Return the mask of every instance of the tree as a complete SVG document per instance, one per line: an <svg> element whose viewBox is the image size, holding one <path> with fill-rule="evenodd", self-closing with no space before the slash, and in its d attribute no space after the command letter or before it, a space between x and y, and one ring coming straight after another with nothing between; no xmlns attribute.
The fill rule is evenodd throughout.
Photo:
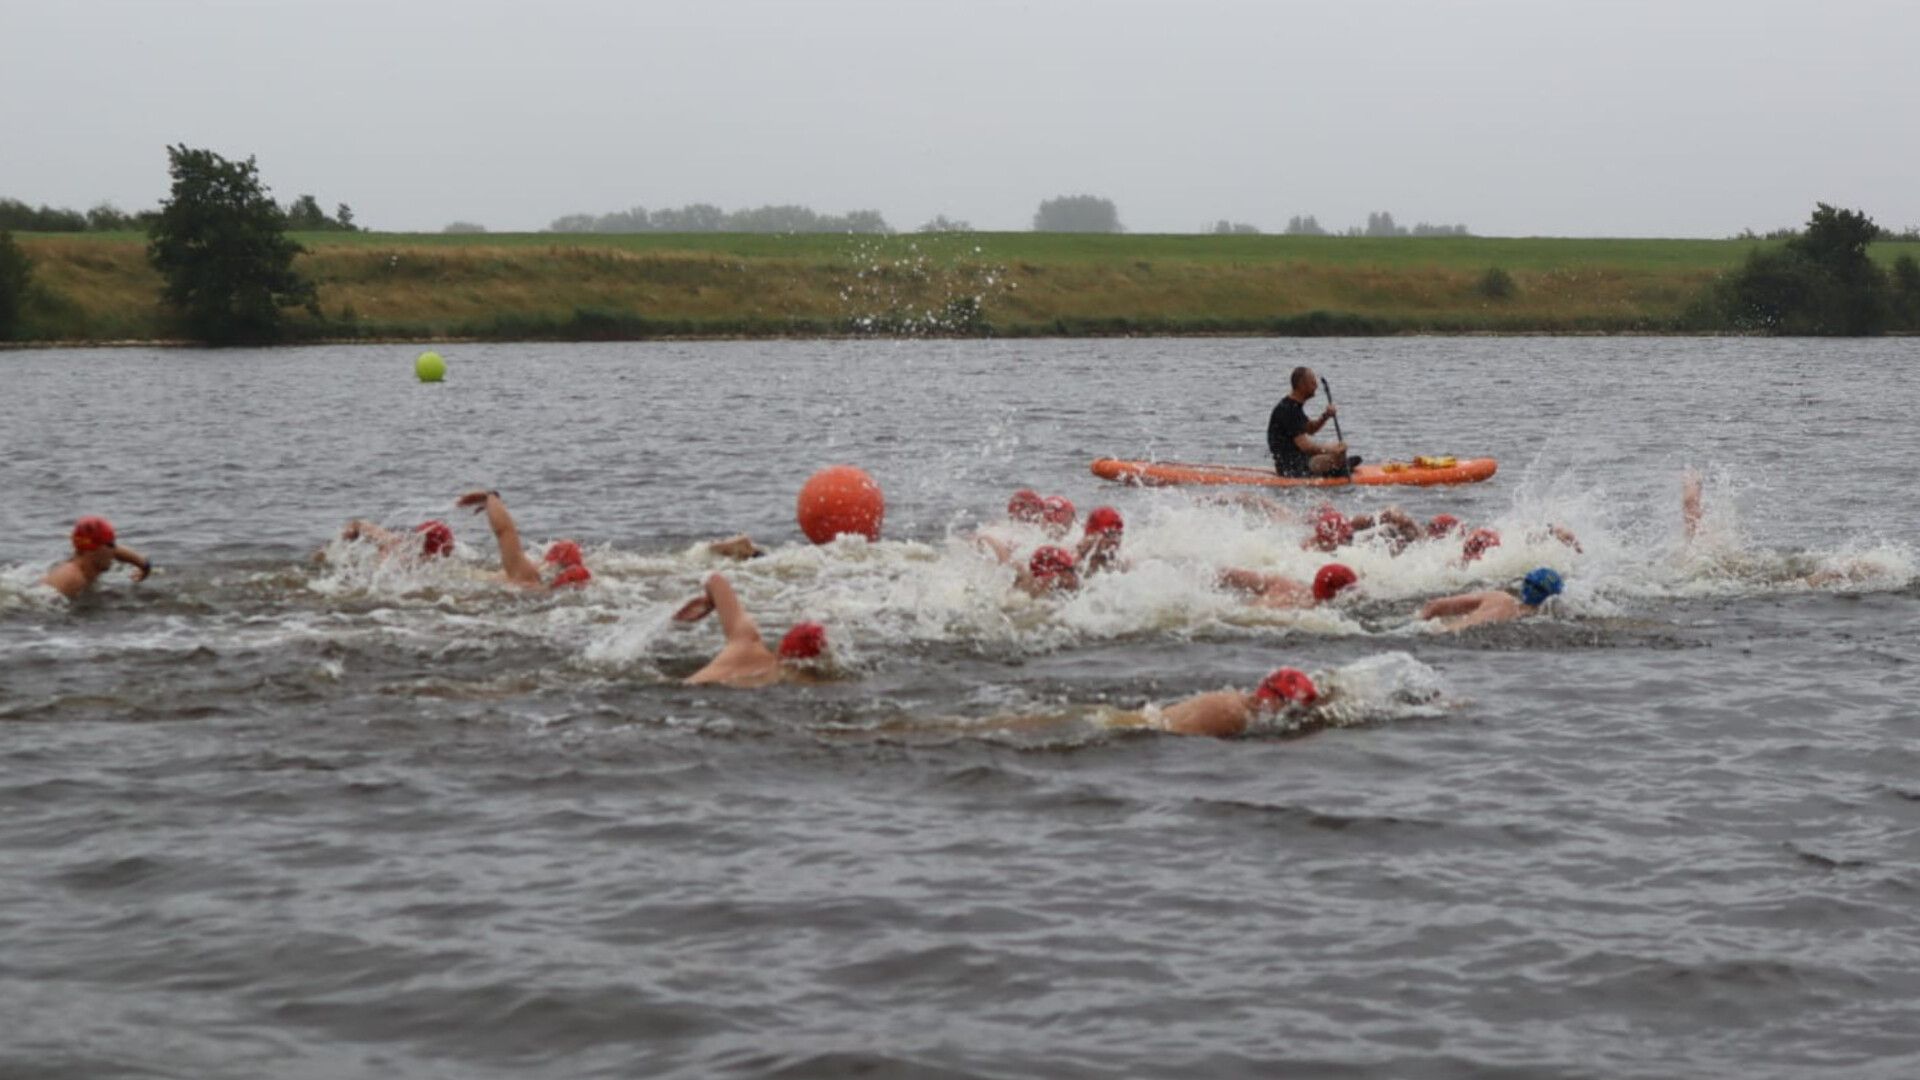
<svg viewBox="0 0 1920 1080"><path fill-rule="evenodd" d="M487 232L486 226L478 223L466 221L455 221L445 226L441 232L448 234L483 234Z"/></svg>
<svg viewBox="0 0 1920 1080"><path fill-rule="evenodd" d="M1059 196L1042 202L1033 218L1033 231L1044 232L1117 233L1124 231L1115 205L1111 200L1091 195Z"/></svg>
<svg viewBox="0 0 1920 1080"><path fill-rule="evenodd" d="M348 204L342 202L336 205L335 224L338 229L349 232L358 231L358 227L354 224L354 215Z"/></svg>
<svg viewBox="0 0 1920 1080"><path fill-rule="evenodd" d="M283 330L281 309L301 305L318 314L315 288L294 270L293 261L304 249L284 236L288 221L260 182L255 161L231 162L212 152L182 146L168 146L172 189L149 233L148 259L165 280L161 299L178 313L189 336L213 344L262 343L277 340Z"/></svg>
<svg viewBox="0 0 1920 1080"><path fill-rule="evenodd" d="M1286 231L1286 235L1301 235L1322 236L1327 235L1327 230L1320 226L1315 216L1309 215L1304 217L1296 215L1290 218Z"/></svg>
<svg viewBox="0 0 1920 1080"><path fill-rule="evenodd" d="M10 231L0 230L0 340L7 340L15 335L32 275L32 262L15 242Z"/></svg>
<svg viewBox="0 0 1920 1080"><path fill-rule="evenodd" d="M917 231L922 233L967 232L973 231L970 223L964 220L950 219L942 212L920 226Z"/></svg>

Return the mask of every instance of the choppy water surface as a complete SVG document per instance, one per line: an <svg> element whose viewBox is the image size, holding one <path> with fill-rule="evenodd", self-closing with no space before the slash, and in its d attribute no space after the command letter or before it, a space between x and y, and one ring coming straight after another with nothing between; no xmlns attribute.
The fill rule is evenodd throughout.
<svg viewBox="0 0 1920 1080"><path fill-rule="evenodd" d="M271 352L75 351L0 353L0 1076L634 1076L639 1075L1803 1077L1920 1075L1920 779L1913 416L1920 415L1912 342L1489 340L709 344L454 347L446 385L414 385L408 348L322 348ZM1318 613L1255 612L1209 585L1222 565L1311 574L1300 531L1230 505L1103 485L1085 471L1095 455L1258 461L1269 410L1297 362L1331 376L1349 439L1373 458L1431 452L1498 456L1500 476L1474 488L1336 494L1342 508L1448 512L1502 529L1507 543L1470 568L1439 548L1351 551L1365 595ZM1031 601L963 540L1023 484L1125 512L1133 568L1063 602ZM830 625L842 678L755 693L677 685L719 645L718 628L667 619L711 569L726 568L767 629L810 616ZM1338 685L1346 705L1314 734L1213 741L1111 731L1113 711L1255 680L1287 662ZM483 580L491 537L449 500L471 486L501 488L530 541L580 538L597 581L578 595L507 595ZM1571 582L1549 619L1442 638L1407 619L1423 597L1510 580L1543 561ZM797 544L793 494L815 466L864 464L890 495L886 541ZM163 569L140 587L118 572L71 609L34 587L78 513L104 513ZM455 523L460 558L425 568L318 550L348 517ZM1682 543L1677 483L1688 463L1707 472L1707 530ZM772 554L736 568L696 544L745 529ZM1579 555L1536 532L1548 520L1574 528Z"/></svg>

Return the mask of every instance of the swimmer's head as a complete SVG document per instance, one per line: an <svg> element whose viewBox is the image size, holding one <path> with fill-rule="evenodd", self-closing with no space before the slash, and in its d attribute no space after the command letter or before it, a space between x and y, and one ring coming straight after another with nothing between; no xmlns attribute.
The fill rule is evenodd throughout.
<svg viewBox="0 0 1920 1080"><path fill-rule="evenodd" d="M421 553L428 558L451 556L454 548L454 534L447 524L438 520L430 520L417 526L414 531L421 536Z"/></svg>
<svg viewBox="0 0 1920 1080"><path fill-rule="evenodd" d="M1437 539L1445 536L1460 527L1460 520L1451 514L1441 513L1433 517L1427 524L1425 530L1427 537L1431 539Z"/></svg>
<svg viewBox="0 0 1920 1080"><path fill-rule="evenodd" d="M799 661L811 660L820 656L826 648L827 640L825 627L818 622L804 621L794 625L781 640L777 650L778 655L782 660Z"/></svg>
<svg viewBox="0 0 1920 1080"><path fill-rule="evenodd" d="M1011 521L1039 525L1044 519L1044 501L1040 495L1031 489L1020 489L1011 496L1007 505L1007 516Z"/></svg>
<svg viewBox="0 0 1920 1080"><path fill-rule="evenodd" d="M87 516L78 520L74 526L71 535L72 546L76 553L82 554L99 549L111 549L117 544L117 538L113 526L104 518L96 516Z"/></svg>
<svg viewBox="0 0 1920 1080"><path fill-rule="evenodd" d="M1357 580L1357 574L1350 568L1340 563L1330 563L1320 567L1313 580L1313 594L1316 600L1323 603L1329 601L1342 590L1354 584Z"/></svg>
<svg viewBox="0 0 1920 1080"><path fill-rule="evenodd" d="M1351 542L1354 534L1353 526L1347 517L1331 506L1323 506L1315 516L1312 546L1322 551L1331 552L1340 546Z"/></svg>
<svg viewBox="0 0 1920 1080"><path fill-rule="evenodd" d="M1078 514L1072 502L1063 496L1047 496L1043 501L1043 524L1047 531L1055 535L1063 535L1070 530Z"/></svg>
<svg viewBox="0 0 1920 1080"><path fill-rule="evenodd" d="M555 576L548 586L553 589L584 586L592 579L592 574L585 566L579 563L574 563L563 568L560 573Z"/></svg>
<svg viewBox="0 0 1920 1080"><path fill-rule="evenodd" d="M569 568L583 565L583 555L580 546L573 540L559 540L549 546L544 557L544 562Z"/></svg>
<svg viewBox="0 0 1920 1080"><path fill-rule="evenodd" d="M1261 682L1254 692L1255 701L1264 708L1275 709L1291 704L1310 707L1319 697L1318 690L1309 676L1298 668L1284 667L1272 672Z"/></svg>
<svg viewBox="0 0 1920 1080"><path fill-rule="evenodd" d="M1465 561L1474 561L1484 556L1487 551L1502 544L1500 534L1491 528L1481 527L1473 530L1464 541L1462 551Z"/></svg>
<svg viewBox="0 0 1920 1080"><path fill-rule="evenodd" d="M1111 506L1102 506L1091 511L1086 520L1085 531L1088 536L1099 534L1111 534L1117 539L1124 531L1124 522L1118 511Z"/></svg>
<svg viewBox="0 0 1920 1080"><path fill-rule="evenodd" d="M1562 593L1564 586L1562 576L1556 571L1547 567L1541 567L1529 572L1523 580L1520 597L1523 603L1530 607L1538 607L1550 597Z"/></svg>
<svg viewBox="0 0 1920 1080"><path fill-rule="evenodd" d="M1064 548L1049 545L1038 548L1029 559L1028 570L1034 582L1047 590L1074 589L1079 585L1074 556Z"/></svg>

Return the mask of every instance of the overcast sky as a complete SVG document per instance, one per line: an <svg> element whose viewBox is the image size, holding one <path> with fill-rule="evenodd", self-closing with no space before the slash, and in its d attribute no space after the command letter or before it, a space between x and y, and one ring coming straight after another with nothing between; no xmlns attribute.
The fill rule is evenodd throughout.
<svg viewBox="0 0 1920 1080"><path fill-rule="evenodd" d="M165 197L167 143L254 157L279 201L312 192L328 210L343 200L372 229L433 231L459 218L499 231L541 229L561 214L709 202L727 208L796 202L824 212L877 208L900 230L942 213L988 229L1026 229L1042 198L1084 192L1113 198L1129 232L1192 231L1222 217L1278 231L1297 213L1338 229L1385 209L1402 222L1464 223L1483 235L1721 236L1803 222L1816 200L1863 209L1885 226L1920 226L1920 3L1915 0L1479 0L1179 0L701 0L687 3L601 0L0 0L0 196L83 209L102 201L137 210Z"/></svg>

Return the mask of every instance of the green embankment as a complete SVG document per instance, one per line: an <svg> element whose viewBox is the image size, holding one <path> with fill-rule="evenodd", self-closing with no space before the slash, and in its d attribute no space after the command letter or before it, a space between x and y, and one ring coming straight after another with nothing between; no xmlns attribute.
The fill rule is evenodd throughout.
<svg viewBox="0 0 1920 1080"><path fill-rule="evenodd" d="M640 235L297 233L308 250L297 265L318 287L320 319L298 311L290 319L295 340L374 338L592 339L714 335L799 336L856 333L1047 335L1146 333L1642 332L1684 329L1687 308L1716 275L1739 264L1756 241L1121 235L994 233L890 236L714 234ZM22 336L39 341L153 340L173 337L139 234L18 234L35 268ZM1511 276L1511 294L1498 296L1482 280L1493 267ZM1917 245L1876 245L1875 258L1885 262Z"/></svg>

